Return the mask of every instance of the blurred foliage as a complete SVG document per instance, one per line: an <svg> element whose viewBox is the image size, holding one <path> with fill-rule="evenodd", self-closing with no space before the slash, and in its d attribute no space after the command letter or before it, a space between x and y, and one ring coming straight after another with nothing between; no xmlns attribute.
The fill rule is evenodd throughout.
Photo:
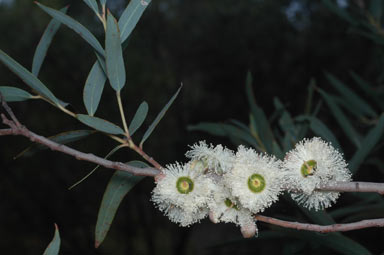
<svg viewBox="0 0 384 255"><path fill-rule="evenodd" d="M343 7L333 1L299 0L188 1L176 0L155 0L151 4L131 36L124 54L128 82L123 93L123 100L127 102L126 115L133 117L138 106L145 100L151 105L144 126L148 127L182 81L184 86L177 100L146 144L145 150L163 164L178 160L183 161L187 145L203 139L213 143L223 143L230 147L228 136L234 144L246 143L260 150L275 153L280 157L304 136L318 135L340 145L348 160L355 158L356 180L383 182L383 164L380 158L382 145L383 78L382 11L381 1L337 1L347 4ZM305 239L306 232L285 233L272 226L260 224L260 239L235 241L241 237L238 229L228 224L214 225L206 221L187 229L180 228L161 215L150 202L150 192L153 187L152 180L145 179L128 194L116 216L108 237L101 247L95 250L93 236L99 204L112 171L98 171L91 177L71 191L65 190L95 166L54 152L47 151L13 161L12 157L30 145L25 139L18 137L1 137L0 168L4 174L0 180L0 190L7 201L0 212L0 246L3 253L32 254L43 250L51 236L51 223L56 222L60 227L63 254L77 253L82 254L201 254L252 253L257 249L260 254L340 253L340 249L327 242L335 236L314 234ZM86 112L82 102L82 90L90 68L96 59L90 47L74 32L62 26L57 33L40 72L40 78L61 99L70 103L77 113ZM34 50L50 18L29 0L0 1L0 48L26 67L31 67ZM297 207L287 198L265 212L280 218L326 223L353 220L382 215L383 199L375 194L346 194L329 213L312 213ZM45 103L32 101L11 104L19 119L36 133L48 136L75 129L84 129L83 125L64 115ZM40 1L57 10L70 3L68 14L78 20L103 42L103 28L90 9L81 1ZM383 252L380 241L384 238L383 229L369 229L345 233L340 246L356 240L374 254ZM105 155L113 148L112 142L96 134L72 146L82 151ZM97 115L120 124L113 90L105 89ZM0 70L0 85L26 88L19 79L2 66ZM213 137L201 132L188 132L185 127L202 121L210 122L209 131L222 137ZM113 156L114 160L126 161L139 158L134 153L119 149ZM119 16L129 1L118 0L108 3L115 16ZM215 124L226 119L231 119L225 123ZM281 246L274 245L277 237ZM245 83L247 69L253 78L249 74ZM139 129L138 136L144 135Z"/></svg>

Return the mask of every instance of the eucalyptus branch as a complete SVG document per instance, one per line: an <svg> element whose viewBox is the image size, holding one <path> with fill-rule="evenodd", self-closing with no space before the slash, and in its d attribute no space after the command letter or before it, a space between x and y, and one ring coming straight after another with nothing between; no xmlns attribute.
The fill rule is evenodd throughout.
<svg viewBox="0 0 384 255"><path fill-rule="evenodd" d="M135 175L146 176L150 176L154 177L161 172L157 169L148 167L149 168L141 168L130 166L121 162L112 161L102 158L90 153L85 153L74 149L62 144L57 143L47 138L34 133L26 128L25 126L21 125L11 109L3 99L2 95L0 94L1 103L3 107L11 118L11 120L6 117L5 114L1 114L2 121L6 125L10 127L6 129L0 129L0 136L7 135L20 135L26 137L33 142L38 143L44 145L52 150L61 152L69 155L74 157L79 160L82 160L94 163L103 166L107 168L119 170L126 171Z"/></svg>
<svg viewBox="0 0 384 255"><path fill-rule="evenodd" d="M341 224L321 225L304 223L285 221L270 217L260 215L256 215L255 218L256 220L286 228L301 230L312 231L322 233L338 232L342 232L360 229L375 227L384 227L384 218L364 220L356 222L350 223Z"/></svg>
<svg viewBox="0 0 384 255"><path fill-rule="evenodd" d="M363 182L337 182L339 183L331 184L324 185L319 189L316 190L325 191L348 192L371 192L380 193L378 194L384 195L384 183Z"/></svg>

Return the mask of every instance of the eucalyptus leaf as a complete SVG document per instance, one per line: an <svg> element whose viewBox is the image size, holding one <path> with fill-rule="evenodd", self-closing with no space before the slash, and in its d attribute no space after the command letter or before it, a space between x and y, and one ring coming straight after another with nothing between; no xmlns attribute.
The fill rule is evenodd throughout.
<svg viewBox="0 0 384 255"><path fill-rule="evenodd" d="M29 99L33 99L33 96L29 93L28 92L18 88L14 87L4 86L0 86L0 92L6 102L11 102L24 101Z"/></svg>
<svg viewBox="0 0 384 255"><path fill-rule="evenodd" d="M106 77L104 72L99 62L100 61L96 61L93 66L86 80L83 92L83 100L87 111L90 116L94 115L98 107L100 100L104 87L106 81Z"/></svg>
<svg viewBox="0 0 384 255"><path fill-rule="evenodd" d="M88 6L90 8L94 11L95 14L99 14L99 10L98 5L96 0L83 0Z"/></svg>
<svg viewBox="0 0 384 255"><path fill-rule="evenodd" d="M267 118L264 112L256 103L252 87L252 76L250 72L247 73L246 84L246 93L249 104L251 108L251 111L256 123L256 129L258 136L266 148L266 151L270 153L272 152L272 146L274 139L273 133L272 132Z"/></svg>
<svg viewBox="0 0 384 255"><path fill-rule="evenodd" d="M81 114L77 114L76 116L78 120L82 122L82 123L91 127L99 131L105 132L105 133L117 135L119 134L123 135L124 133L123 129L122 129L118 126L106 120L97 117Z"/></svg>
<svg viewBox="0 0 384 255"><path fill-rule="evenodd" d="M49 100L56 105L60 105L60 102L46 86L34 75L5 53L1 50L0 51L0 61L4 64L30 87L42 96Z"/></svg>
<svg viewBox="0 0 384 255"><path fill-rule="evenodd" d="M55 19L52 19L45 30L39 42L34 54L32 66L32 73L37 77L39 73L42 64L44 60L49 47L51 43L53 38L60 27L61 23L61 22ZM61 11L59 12L66 13L68 9L68 6L65 7L59 10Z"/></svg>
<svg viewBox="0 0 384 255"><path fill-rule="evenodd" d="M336 137L332 132L322 121L315 117L311 116L299 115L301 116L296 117L297 122L298 121L302 121L306 120L309 121L310 125L310 129L317 135L332 143L332 145L336 148L341 152L342 152L341 146L340 145Z"/></svg>
<svg viewBox="0 0 384 255"><path fill-rule="evenodd" d="M334 99L324 91L320 88L319 91L335 118L338 123L344 131L346 135L356 146L358 149L361 145L361 136L355 129L344 113L342 111L336 103Z"/></svg>
<svg viewBox="0 0 384 255"><path fill-rule="evenodd" d="M369 154L380 140L382 138L384 131L384 114L382 114L378 120L378 122L375 127L372 128L365 137L362 142L361 146L355 153L349 163L349 169L350 169L352 173L356 173L361 165Z"/></svg>
<svg viewBox="0 0 384 255"><path fill-rule="evenodd" d="M151 134L157 125L163 117L178 95L182 87L183 86L180 86L176 93L175 93L169 101L159 113L155 119L149 127L145 133L140 143L140 147L144 146L143 145L143 144Z"/></svg>
<svg viewBox="0 0 384 255"><path fill-rule="evenodd" d="M77 33L101 55L104 56L104 50L97 39L96 38L89 30L77 21L69 16L61 12L43 5L41 3L35 2L38 6L48 14L73 30Z"/></svg>
<svg viewBox="0 0 384 255"><path fill-rule="evenodd" d="M45 251L44 251L43 255L57 255L59 254L60 246L61 241L59 233L58 227L55 223L55 231L53 239L49 244Z"/></svg>
<svg viewBox="0 0 384 255"><path fill-rule="evenodd" d="M140 181L145 177L141 176L134 176L128 172L122 171L116 171L110 180L104 193L100 208L98 214L95 232L95 247L99 247L105 238L109 230L115 215L120 204L123 199L130 190ZM129 165L144 168L149 166L143 162L139 161L132 161L126 164Z"/></svg>
<svg viewBox="0 0 384 255"><path fill-rule="evenodd" d="M113 16L108 10L105 45L106 49L106 65L107 75L111 85L116 92L120 91L124 87L126 80L126 76L121 44L120 39L120 34L118 25L116 20Z"/></svg>
<svg viewBox="0 0 384 255"><path fill-rule="evenodd" d="M330 83L334 88L338 90L338 91L342 97L342 99L346 101L346 105L350 106L353 105L355 110L359 111L359 114L363 115L367 115L370 117L377 117L376 113L369 104L365 101L353 91L347 87L347 86L334 76L331 74L326 72L325 74Z"/></svg>
<svg viewBox="0 0 384 255"><path fill-rule="evenodd" d="M121 42L123 43L129 36L135 27L143 13L151 1L152 0L131 0L121 16L118 23L120 30L120 34Z"/></svg>
<svg viewBox="0 0 384 255"><path fill-rule="evenodd" d="M146 117L148 112L148 107L149 109L147 102L145 102L145 101L141 103L136 112L128 128L131 136L138 130L143 123Z"/></svg>

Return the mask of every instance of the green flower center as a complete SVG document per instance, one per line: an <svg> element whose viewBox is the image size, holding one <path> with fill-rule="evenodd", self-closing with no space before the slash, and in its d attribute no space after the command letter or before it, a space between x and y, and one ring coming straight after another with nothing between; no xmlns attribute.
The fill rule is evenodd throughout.
<svg viewBox="0 0 384 255"><path fill-rule="evenodd" d="M234 208L232 209L238 210L237 204L236 206L229 198L226 198L225 202L224 200L225 205L229 208Z"/></svg>
<svg viewBox="0 0 384 255"><path fill-rule="evenodd" d="M178 179L176 183L176 187L179 193L183 194L187 194L193 190L194 186L194 184L192 180L188 177L184 177L186 176L178 178Z"/></svg>
<svg viewBox="0 0 384 255"><path fill-rule="evenodd" d="M264 189L266 185L265 180L263 176L259 174L252 174L248 179L248 186L250 190L254 193L259 193L264 190Z"/></svg>
<svg viewBox="0 0 384 255"><path fill-rule="evenodd" d="M317 166L317 162L314 160L307 160L309 161L304 161L303 165L301 167L301 172L302 176L306 178L306 177L311 176L315 173Z"/></svg>

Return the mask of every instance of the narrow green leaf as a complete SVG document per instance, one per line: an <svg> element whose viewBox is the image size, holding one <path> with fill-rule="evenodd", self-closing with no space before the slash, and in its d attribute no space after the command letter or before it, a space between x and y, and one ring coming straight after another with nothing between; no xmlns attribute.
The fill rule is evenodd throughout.
<svg viewBox="0 0 384 255"><path fill-rule="evenodd" d="M382 114L378 120L378 122L376 126L372 128L369 132L364 138L362 142L361 147L357 150L352 158L349 163L349 167L352 173L356 173L361 164L363 163L365 159L373 149L375 146L380 140L383 135L384 131L384 114Z"/></svg>
<svg viewBox="0 0 384 255"><path fill-rule="evenodd" d="M120 34L118 25L116 20L113 16L108 10L105 45L106 49L106 63L107 75L111 85L115 91L120 91L124 87L126 80L125 68L124 63L121 44L120 39Z"/></svg>
<svg viewBox="0 0 384 255"><path fill-rule="evenodd" d="M82 123L91 127L95 129L106 133L118 135L119 134L123 135L124 131L118 126L110 122L100 118L92 116L81 114L77 114L76 116L78 120L82 122Z"/></svg>
<svg viewBox="0 0 384 255"><path fill-rule="evenodd" d="M83 0L88 6L90 8L96 13L94 14L99 14L99 10L98 5L96 0Z"/></svg>
<svg viewBox="0 0 384 255"><path fill-rule="evenodd" d="M96 132L92 130L75 130L73 131L69 131L60 133L56 135L48 137L48 139L60 144L68 144L82 139ZM16 159L22 156L30 156L35 153L39 151L48 149L48 147L39 144L33 143L33 144L18 154L15 158Z"/></svg>
<svg viewBox="0 0 384 255"><path fill-rule="evenodd" d="M39 42L34 54L32 66L32 73L37 77L39 73L42 64L45 58L46 54L54 36L59 28L61 24L61 22L55 19L52 19L46 28ZM60 12L65 13L67 12L68 8L68 6L61 9L60 8Z"/></svg>
<svg viewBox="0 0 384 255"><path fill-rule="evenodd" d="M330 109L336 120L346 134L346 135L356 146L358 149L361 145L361 135L355 130L350 122L339 107L335 102L333 98L324 91L320 89L319 90L319 91L326 103Z"/></svg>
<svg viewBox="0 0 384 255"><path fill-rule="evenodd" d="M5 53L1 50L0 51L0 61L4 64L30 87L42 96L49 100L53 103L57 105L61 105L59 101L45 85L34 75Z"/></svg>
<svg viewBox="0 0 384 255"><path fill-rule="evenodd" d="M129 36L135 27L146 8L152 0L131 0L126 8L122 14L118 22L120 30L120 34L121 42L123 43Z"/></svg>
<svg viewBox="0 0 384 255"><path fill-rule="evenodd" d="M334 3L334 1L330 0L322 0L323 4L333 12L340 17L345 20L351 23L351 24L355 24L357 23L352 17L346 10L346 9L341 8Z"/></svg>
<svg viewBox="0 0 384 255"><path fill-rule="evenodd" d="M140 143L140 147L144 146L143 145L143 144L151 134L157 125L163 117L178 95L182 87L182 84L177 91L172 97L169 101L159 113L155 119L149 127L145 133Z"/></svg>
<svg viewBox="0 0 384 255"><path fill-rule="evenodd" d="M376 113L369 104L365 101L338 79L330 73L326 72L325 74L327 78L333 86L339 92L342 97L342 99L346 101L347 105L351 106L352 104L354 107L354 109L358 110L361 115L367 115L371 117L377 117Z"/></svg>
<svg viewBox="0 0 384 255"><path fill-rule="evenodd" d="M380 106L381 109L384 110L384 102L381 98L382 94L379 93L373 89L373 86L363 79L358 75L355 73L351 71L350 74L351 76L359 87L363 90L365 94L379 106Z"/></svg>
<svg viewBox="0 0 384 255"><path fill-rule="evenodd" d="M83 100L87 111L90 116L94 115L98 107L100 100L104 87L106 79L106 77L104 72L101 66L98 61L96 61L91 70L89 74L85 83L83 94Z"/></svg>
<svg viewBox="0 0 384 255"><path fill-rule="evenodd" d="M268 120L264 112L256 103L252 87L252 76L250 72L247 73L246 86L246 92L249 104L250 104L251 111L255 120L256 124L256 130L258 135L265 146L267 151L267 152L271 153L272 151L272 146L274 139L273 133L272 132L270 128Z"/></svg>
<svg viewBox="0 0 384 255"><path fill-rule="evenodd" d="M332 145L336 148L341 152L342 152L340 145L337 139L332 132L322 121L317 118L312 116L301 115L294 118L298 121L309 121L311 130L317 135L332 143Z"/></svg>
<svg viewBox="0 0 384 255"><path fill-rule="evenodd" d="M100 166L101 165L98 165L91 170L91 171L78 181L68 188L69 191L81 183L94 173ZM104 158L105 159L107 159L120 149L126 146L124 145L126 144L122 144L118 146L117 146L110 151Z"/></svg>
<svg viewBox="0 0 384 255"><path fill-rule="evenodd" d="M117 210L121 202L128 192L140 181L145 177L141 176L134 176L128 172L122 171L116 171L110 180L104 193L101 205L98 214L95 233L95 248L99 247L105 238L109 230ZM148 167L144 162L136 161L132 161L126 164L130 165L143 168Z"/></svg>
<svg viewBox="0 0 384 255"><path fill-rule="evenodd" d="M108 0L100 0L100 4L103 6L105 6L107 1Z"/></svg>
<svg viewBox="0 0 384 255"><path fill-rule="evenodd" d="M61 12L43 5L41 3L35 2L38 6L48 14L73 30L77 33L95 49L100 55L104 56L104 50L97 39L96 38L89 30L77 21L69 16Z"/></svg>
<svg viewBox="0 0 384 255"><path fill-rule="evenodd" d="M60 248L60 244L61 242L58 227L55 223L55 233L53 239L49 244L45 251L44 251L43 255L58 255L59 253Z"/></svg>
<svg viewBox="0 0 384 255"><path fill-rule="evenodd" d="M14 87L4 86L0 86L0 92L4 98L5 101L8 102L24 101L29 99L33 99L33 96L29 93L21 89Z"/></svg>
<svg viewBox="0 0 384 255"><path fill-rule="evenodd" d="M141 103L136 112L132 120L128 129L130 133L131 137L138 129L143 123L147 115L148 111L148 105L145 101Z"/></svg>

